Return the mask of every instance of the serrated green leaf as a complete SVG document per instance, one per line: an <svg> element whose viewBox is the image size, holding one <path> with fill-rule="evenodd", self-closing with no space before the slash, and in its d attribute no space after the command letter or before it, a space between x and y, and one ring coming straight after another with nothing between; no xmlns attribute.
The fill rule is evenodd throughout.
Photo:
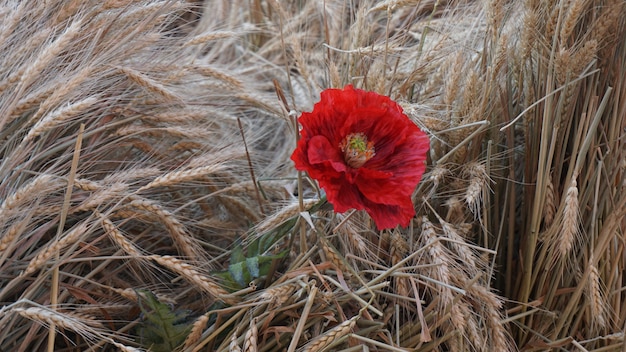
<svg viewBox="0 0 626 352"><path fill-rule="evenodd" d="M143 320L139 324L139 334L142 338L142 345L153 352L172 351L182 344L192 328L192 324L187 322L188 316L188 312L179 310L174 310L170 306L159 301L155 295L151 292L146 290L138 290L138 304L143 316Z"/></svg>

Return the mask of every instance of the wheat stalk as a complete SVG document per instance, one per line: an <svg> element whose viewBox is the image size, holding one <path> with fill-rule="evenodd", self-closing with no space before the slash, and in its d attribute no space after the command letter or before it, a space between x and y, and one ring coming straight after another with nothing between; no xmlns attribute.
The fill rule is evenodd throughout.
<svg viewBox="0 0 626 352"><path fill-rule="evenodd" d="M34 178L29 182L7 196L0 206L0 219L6 219L14 212L17 207L33 199L45 191L62 188L63 184L60 180L52 175L47 174L43 174Z"/></svg>
<svg viewBox="0 0 626 352"><path fill-rule="evenodd" d="M259 296L259 300L262 301L269 302L273 308L280 307L291 298L296 289L300 288L300 284L297 282L292 282L277 286L266 288Z"/></svg>
<svg viewBox="0 0 626 352"><path fill-rule="evenodd" d="M165 225L178 248L187 256L190 258L196 258L200 257L199 253L202 253L202 251L187 232L185 227L173 214L154 202L150 200L136 196L132 196L129 206L146 212L154 215Z"/></svg>
<svg viewBox="0 0 626 352"><path fill-rule="evenodd" d="M171 186L171 185L178 184L203 177L216 172L224 170L228 165L226 162L217 162L212 164L195 168L170 172L157 177L148 184L140 188L139 191L144 191L151 188Z"/></svg>
<svg viewBox="0 0 626 352"><path fill-rule="evenodd" d="M237 336L234 332L231 336L231 340L229 346L229 352L242 352L242 350L237 341Z"/></svg>
<svg viewBox="0 0 626 352"><path fill-rule="evenodd" d="M597 268L594 264L594 259L592 255L589 261L589 276L587 283L586 291L590 309L591 321L596 324L597 327L604 328L607 326L606 310L606 306L601 287L601 282L599 273Z"/></svg>
<svg viewBox="0 0 626 352"><path fill-rule="evenodd" d="M571 182L567 190L565 201L565 206L562 215L562 230L560 236L557 236L558 242L558 252L561 258L566 257L572 250L579 233L579 210L578 189L576 179L572 178Z"/></svg>
<svg viewBox="0 0 626 352"><path fill-rule="evenodd" d="M345 321L321 335L316 337L302 348L299 352L313 352L324 351L334 342L342 338L351 333L356 323L356 320L360 317L355 316L350 319Z"/></svg>
<svg viewBox="0 0 626 352"><path fill-rule="evenodd" d="M195 320L193 324L192 323L192 328L189 334L186 338L184 344L185 348L190 348L199 341L206 326L209 320L209 316L207 314L203 314Z"/></svg>
<svg viewBox="0 0 626 352"><path fill-rule="evenodd" d="M587 0L573 0L573 2L569 4L567 12L564 17L563 22L559 36L561 45L566 45L570 36L573 32L575 25L576 25L585 5Z"/></svg>
<svg viewBox="0 0 626 352"><path fill-rule="evenodd" d="M73 21L70 26L51 43L46 48L41 51L34 62L28 66L20 80L23 87L30 85L37 75L39 75L44 68L55 58L59 55L62 50L67 48L68 44L72 41L79 32L83 24L82 20L78 19Z"/></svg>
<svg viewBox="0 0 626 352"><path fill-rule="evenodd" d="M90 317L69 312L61 312L45 308L37 307L22 308L17 307L12 309L15 312L28 319L47 325L53 325L70 330L74 331L82 335L85 334L95 334L96 329L99 330L103 329L103 325L98 321Z"/></svg>
<svg viewBox="0 0 626 352"><path fill-rule="evenodd" d="M543 213L543 219L545 228L549 228L552 224L554 220L557 211L557 207L556 192L553 185L552 180L551 174L547 179L546 185L545 198Z"/></svg>
<svg viewBox="0 0 626 352"><path fill-rule="evenodd" d="M118 69L132 81L139 86L150 92L167 100L173 102L177 102L181 100L177 95L169 91L166 87L152 79L141 73L133 69L127 67L123 67Z"/></svg>
<svg viewBox="0 0 626 352"><path fill-rule="evenodd" d="M250 322L249 328L245 335L244 339L243 352L258 352L258 330L256 324L257 318L253 318Z"/></svg>
<svg viewBox="0 0 626 352"><path fill-rule="evenodd" d="M142 257L142 254L138 248L130 241L126 238L110 219L101 214L100 215L101 225L105 231L113 241L115 243L126 253L131 256L138 258Z"/></svg>
<svg viewBox="0 0 626 352"><path fill-rule="evenodd" d="M180 275L185 279L210 295L228 304L235 304L237 301L225 290L207 276L202 274L192 265L180 259L170 256L151 255L145 258L150 259Z"/></svg>
<svg viewBox="0 0 626 352"><path fill-rule="evenodd" d="M39 269L48 262L53 255L69 245L74 244L83 236L87 234L88 225L87 221L83 221L57 240L52 242L40 250L36 256L30 261L27 267L19 276L27 276Z"/></svg>

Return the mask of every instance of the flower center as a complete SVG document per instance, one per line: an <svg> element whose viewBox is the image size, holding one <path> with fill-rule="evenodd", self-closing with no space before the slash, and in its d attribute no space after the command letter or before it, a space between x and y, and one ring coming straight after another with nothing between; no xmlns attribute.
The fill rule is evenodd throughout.
<svg viewBox="0 0 626 352"><path fill-rule="evenodd" d="M339 145L344 155L344 159L347 165L353 168L359 168L375 155L374 143L367 141L367 137L362 133L351 133L345 137Z"/></svg>

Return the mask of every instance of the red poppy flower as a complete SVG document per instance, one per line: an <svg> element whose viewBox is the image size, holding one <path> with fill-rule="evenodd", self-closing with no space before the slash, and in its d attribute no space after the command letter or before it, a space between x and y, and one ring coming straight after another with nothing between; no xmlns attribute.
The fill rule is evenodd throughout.
<svg viewBox="0 0 626 352"><path fill-rule="evenodd" d="M337 212L342 213L350 209L365 210L372 218L380 230L399 225L406 227L415 213L411 197L425 170L426 153L429 148L429 139L403 112L402 108L388 97L354 88L349 85L342 89L327 89L321 93L321 99L310 113L304 111L299 119L301 126L301 137L291 157L297 169L308 173L325 190L327 198Z"/></svg>

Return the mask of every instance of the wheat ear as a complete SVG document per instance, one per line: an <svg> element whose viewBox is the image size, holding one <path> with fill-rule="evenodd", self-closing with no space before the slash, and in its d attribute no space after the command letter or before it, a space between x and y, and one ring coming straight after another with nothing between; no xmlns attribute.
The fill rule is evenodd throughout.
<svg viewBox="0 0 626 352"><path fill-rule="evenodd" d="M561 235L557 237L558 239L558 250L561 257L562 258L566 257L572 250L575 242L579 234L579 210L578 189L576 180L573 178L567 191L565 199L565 206L563 211L562 230Z"/></svg>
<svg viewBox="0 0 626 352"><path fill-rule="evenodd" d="M250 322L249 328L245 335L244 340L244 345L243 352L258 352L258 329L256 325L257 318L253 318Z"/></svg>
<svg viewBox="0 0 626 352"><path fill-rule="evenodd" d="M4 219L15 210L16 207L41 194L43 190L49 190L62 187L63 182L59 179L47 174L43 174L36 177L26 184L21 187L11 194L7 196L0 207L0 219Z"/></svg>
<svg viewBox="0 0 626 352"><path fill-rule="evenodd" d="M52 113L47 115L36 123L29 131L24 140L28 141L51 129L62 125L63 123L76 116L85 110L91 107L97 103L99 99L96 97L89 97L79 101L68 105L57 110Z"/></svg>
<svg viewBox="0 0 626 352"><path fill-rule="evenodd" d="M141 73L133 69L126 67L124 67L119 70L125 75L132 81L149 92L164 98L170 101L180 101L181 99L173 93L169 91L166 87L152 79Z"/></svg>
<svg viewBox="0 0 626 352"><path fill-rule="evenodd" d="M390 253L391 265L394 266L404 259L409 251L409 246L407 242L400 233L395 231L391 234L390 243ZM394 279L396 286L396 290L398 294L405 297L409 297L410 293L409 282L407 277L395 276Z"/></svg>
<svg viewBox="0 0 626 352"><path fill-rule="evenodd" d="M192 265L180 259L170 256L151 255L146 258L150 259L180 275L189 282L194 284L205 292L222 301L231 305L237 302L231 295L210 278L202 274Z"/></svg>
<svg viewBox="0 0 626 352"><path fill-rule="evenodd" d="M242 350L238 343L236 333L232 332L234 333L231 336L231 340L229 346L229 352L242 352Z"/></svg>
<svg viewBox="0 0 626 352"><path fill-rule="evenodd" d="M141 257L142 255L138 248L130 241L126 238L112 221L100 213L100 218L102 226L105 231L109 236L115 244L116 244L127 254L134 257Z"/></svg>
<svg viewBox="0 0 626 352"><path fill-rule="evenodd" d="M189 334L186 338L184 344L185 348L191 348L193 344L200 340L202 333L206 326L209 320L209 315L203 314L195 320L192 326L191 332Z"/></svg>
<svg viewBox="0 0 626 352"><path fill-rule="evenodd" d="M102 329L103 325L98 321L91 317L79 314L67 312L62 313L54 310L38 307L21 308L13 308L13 310L22 316L31 320L47 325L53 325L77 332L83 334L94 329Z"/></svg>
<svg viewBox="0 0 626 352"><path fill-rule="evenodd" d="M58 240L51 243L47 246L41 249L37 255L30 261L26 269L21 274L21 276L26 276L31 274L42 267L54 254L59 252L63 248L69 245L76 243L81 236L84 235L87 230L87 222L82 222Z"/></svg>
<svg viewBox="0 0 626 352"><path fill-rule="evenodd" d="M82 20L75 20L70 26L41 52L35 61L35 62L29 65L21 78L21 82L23 86L29 85L53 59L58 56L61 51L66 48L70 41L79 33L82 26Z"/></svg>
<svg viewBox="0 0 626 352"><path fill-rule="evenodd" d="M334 342L344 337L350 333L353 329L359 316L355 316L350 319L343 322L330 330L326 332L322 335L318 336L311 341L306 345L304 347L300 352L313 352L324 351Z"/></svg>
<svg viewBox="0 0 626 352"><path fill-rule="evenodd" d="M587 283L587 293L592 321L594 323L600 328L605 328L607 323L606 314L606 305L602 293L600 276L597 267L594 265L593 254L589 260L590 274Z"/></svg>
<svg viewBox="0 0 626 352"><path fill-rule="evenodd" d="M545 228L550 227L554 221L557 210L556 192L555 191L551 175L547 179L546 189L546 193L543 212L543 219Z"/></svg>
<svg viewBox="0 0 626 352"><path fill-rule="evenodd" d="M587 0L573 0L573 2L568 5L568 9L565 15L559 36L560 41L562 46L566 46L568 39L573 32L574 28L577 23L580 16L583 11L583 8Z"/></svg>
<svg viewBox="0 0 626 352"><path fill-rule="evenodd" d="M173 214L154 202L150 200L136 196L132 196L131 199L130 206L144 211L157 216L167 228L175 244L185 255L191 258L199 258L198 253L203 253L194 242L192 238L188 235L184 226Z"/></svg>

